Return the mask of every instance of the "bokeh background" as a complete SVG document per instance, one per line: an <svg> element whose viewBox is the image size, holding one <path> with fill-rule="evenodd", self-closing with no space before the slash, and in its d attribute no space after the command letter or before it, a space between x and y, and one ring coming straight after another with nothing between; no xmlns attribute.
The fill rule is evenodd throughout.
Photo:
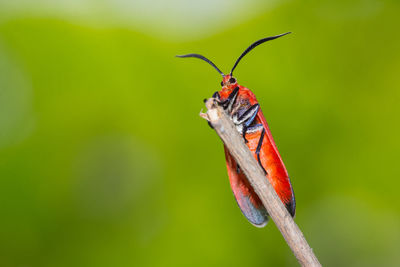
<svg viewBox="0 0 400 267"><path fill-rule="evenodd" d="M297 200L297 222L324 266L400 266L400 209L399 205L400 99L400 2L387 0L323 1L192 0L118 1L63 0L57 1L0 0L0 266L22 267L119 266L298 266L295 258L272 222L264 229L257 229L248 223L237 206L229 186L221 141L198 115L204 105L202 100L219 89L220 77L208 64L195 59L178 59L173 55L194 52L207 56L227 73L244 48L257 39L289 31L294 33L260 46L243 59L235 73L239 83L253 90L257 96L291 177Z"/></svg>

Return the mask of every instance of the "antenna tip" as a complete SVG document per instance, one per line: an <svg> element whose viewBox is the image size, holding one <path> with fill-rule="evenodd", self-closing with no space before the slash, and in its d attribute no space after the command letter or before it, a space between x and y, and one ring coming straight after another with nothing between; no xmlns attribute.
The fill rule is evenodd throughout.
<svg viewBox="0 0 400 267"><path fill-rule="evenodd" d="M282 34L281 34L276 37L279 37L293 33L291 32L287 32Z"/></svg>

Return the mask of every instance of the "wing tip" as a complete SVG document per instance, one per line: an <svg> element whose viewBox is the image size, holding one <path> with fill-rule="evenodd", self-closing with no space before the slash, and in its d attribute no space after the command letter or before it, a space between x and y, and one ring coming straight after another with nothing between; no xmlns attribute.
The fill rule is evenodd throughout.
<svg viewBox="0 0 400 267"><path fill-rule="evenodd" d="M245 200L244 203L241 201L237 201L241 210L243 214L250 223L256 227L261 228L265 227L267 224L269 220L268 214L262 203L260 207L255 207L248 196L244 196L241 200Z"/></svg>
<svg viewBox="0 0 400 267"><path fill-rule="evenodd" d="M292 217L293 218L295 217L296 209L296 202L293 190L292 188L292 196L291 200L287 203L285 203L286 208Z"/></svg>
<svg viewBox="0 0 400 267"><path fill-rule="evenodd" d="M257 224L249 220L249 218L247 218L252 225L258 228L263 228L268 224L269 220L270 219L266 216L264 217L265 219L261 224Z"/></svg>

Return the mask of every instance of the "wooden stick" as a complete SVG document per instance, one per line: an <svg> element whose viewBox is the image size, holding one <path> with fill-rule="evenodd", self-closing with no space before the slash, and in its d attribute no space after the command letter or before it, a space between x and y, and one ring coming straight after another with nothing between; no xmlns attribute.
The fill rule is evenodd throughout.
<svg viewBox="0 0 400 267"><path fill-rule="evenodd" d="M211 98L206 101L207 113L201 113L200 115L211 123L215 130L222 140L245 174L247 178L278 228L297 259L302 266L321 266L318 260L311 249L300 230L286 209L263 172L261 168L237 131L233 123L221 106L219 106L214 98Z"/></svg>

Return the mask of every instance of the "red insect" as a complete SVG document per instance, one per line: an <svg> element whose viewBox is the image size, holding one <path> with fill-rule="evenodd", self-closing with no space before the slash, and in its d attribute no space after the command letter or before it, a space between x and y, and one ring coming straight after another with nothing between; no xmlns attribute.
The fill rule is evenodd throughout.
<svg viewBox="0 0 400 267"><path fill-rule="evenodd" d="M229 114L238 131L243 137L245 142L265 173L269 181L284 204L291 215L295 216L295 199L293 190L285 167L274 141L266 121L255 96L250 90L238 84L232 73L241 59L255 47L265 42L278 38L287 34L285 34L264 38L255 42L246 49L240 56L235 63L230 73L226 75L216 67L216 65L202 55L196 54L190 54L178 56L179 57L193 57L201 59L205 61L215 68L223 77L221 84L223 88L218 92L212 94ZM247 180L244 174L226 147L224 145L228 173L232 190L239 206L242 212L249 221L254 225L258 227L264 227L268 221L268 214L262 203Z"/></svg>

